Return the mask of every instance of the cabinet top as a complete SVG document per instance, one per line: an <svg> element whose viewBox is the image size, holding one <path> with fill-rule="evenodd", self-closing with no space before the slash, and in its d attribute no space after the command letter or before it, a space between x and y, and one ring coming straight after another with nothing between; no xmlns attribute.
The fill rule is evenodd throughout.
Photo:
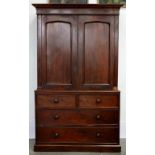
<svg viewBox="0 0 155 155"><path fill-rule="evenodd" d="M101 4L103 5L97 4L32 4L36 9L37 10L37 14L40 15L58 14L65 15L63 14L72 15L81 15L79 14L87 15L91 14L106 15L118 15L119 13L119 9L124 5L122 4Z"/></svg>
<svg viewBox="0 0 155 155"><path fill-rule="evenodd" d="M88 8L101 9L112 8L119 9L124 5L122 4L32 4L35 8L39 9L40 8L44 8L42 9L48 8L53 9L58 8L62 9L60 8L78 8L82 9L83 8Z"/></svg>

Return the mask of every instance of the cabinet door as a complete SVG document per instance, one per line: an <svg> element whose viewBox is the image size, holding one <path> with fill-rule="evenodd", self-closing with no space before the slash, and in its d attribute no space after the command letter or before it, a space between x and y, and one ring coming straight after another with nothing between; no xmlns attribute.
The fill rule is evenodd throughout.
<svg viewBox="0 0 155 155"><path fill-rule="evenodd" d="M82 89L111 89L113 85L114 67L114 17L112 16L84 16L80 15L78 21L78 58L79 80L79 88Z"/></svg>
<svg viewBox="0 0 155 155"><path fill-rule="evenodd" d="M77 61L76 63L77 57L76 58L77 52L77 17L75 16L69 16L49 15L45 15L47 16L42 16L42 20L41 27L42 31L41 36L42 40L41 41L42 43L40 59L41 57L41 72L39 76L37 77L41 78L41 87L57 89L72 89L75 87L76 83L76 78L75 80Z"/></svg>

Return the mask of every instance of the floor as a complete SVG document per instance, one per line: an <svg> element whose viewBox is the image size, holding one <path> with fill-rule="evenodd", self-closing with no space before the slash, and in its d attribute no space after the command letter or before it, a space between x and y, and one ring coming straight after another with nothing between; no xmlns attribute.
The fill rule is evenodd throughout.
<svg viewBox="0 0 155 155"><path fill-rule="evenodd" d="M34 140L30 140L29 146L30 144L29 150L30 148L29 153L29 155L126 155L126 141L125 139L121 139L121 141L122 151L119 153L93 153L85 152L87 153L77 152L34 152L33 150Z"/></svg>

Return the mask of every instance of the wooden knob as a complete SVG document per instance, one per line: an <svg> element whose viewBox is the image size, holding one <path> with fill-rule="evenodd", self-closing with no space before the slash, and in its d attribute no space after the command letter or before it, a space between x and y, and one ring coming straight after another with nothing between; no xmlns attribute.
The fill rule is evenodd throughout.
<svg viewBox="0 0 155 155"><path fill-rule="evenodd" d="M59 115L56 115L53 117L55 120L60 118Z"/></svg>
<svg viewBox="0 0 155 155"><path fill-rule="evenodd" d="M100 103L101 101L100 97L99 99L98 97L96 100L96 103Z"/></svg>
<svg viewBox="0 0 155 155"><path fill-rule="evenodd" d="M102 116L98 114L97 116L96 114L96 119L98 119L98 121L101 117Z"/></svg>
<svg viewBox="0 0 155 155"><path fill-rule="evenodd" d="M59 99L58 98L54 98L53 101L55 103L59 103Z"/></svg>
<svg viewBox="0 0 155 155"><path fill-rule="evenodd" d="M101 137L101 133L99 132L97 132L96 135L96 137Z"/></svg>
<svg viewBox="0 0 155 155"><path fill-rule="evenodd" d="M58 138L59 137L59 133L54 133L54 138Z"/></svg>

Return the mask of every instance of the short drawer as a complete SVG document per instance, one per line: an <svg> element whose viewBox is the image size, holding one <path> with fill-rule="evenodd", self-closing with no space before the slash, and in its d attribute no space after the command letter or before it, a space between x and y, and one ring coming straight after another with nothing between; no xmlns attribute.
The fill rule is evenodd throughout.
<svg viewBox="0 0 155 155"><path fill-rule="evenodd" d="M119 134L119 128L117 127L94 127L78 128L74 127L68 128L57 128L59 127L51 128L43 128L39 127L41 128L37 128L37 143L76 143L85 143L90 144L94 143L107 144L118 144L119 140L118 136Z"/></svg>
<svg viewBox="0 0 155 155"><path fill-rule="evenodd" d="M74 108L76 107L75 100L75 96L73 95L38 95L37 98L37 108L55 108L53 109L62 108Z"/></svg>
<svg viewBox="0 0 155 155"><path fill-rule="evenodd" d="M104 108L108 107L112 108L119 107L119 95L80 95L79 100L79 106L82 108L102 108L106 107Z"/></svg>
<svg viewBox="0 0 155 155"><path fill-rule="evenodd" d="M36 114L37 126L48 126L57 125L61 126L66 125L89 125L94 124L98 125L103 124L113 124L115 125L119 123L119 111L117 110L109 110L111 109L103 110L99 109L99 110L78 110L44 110L40 109L42 110L37 110Z"/></svg>

